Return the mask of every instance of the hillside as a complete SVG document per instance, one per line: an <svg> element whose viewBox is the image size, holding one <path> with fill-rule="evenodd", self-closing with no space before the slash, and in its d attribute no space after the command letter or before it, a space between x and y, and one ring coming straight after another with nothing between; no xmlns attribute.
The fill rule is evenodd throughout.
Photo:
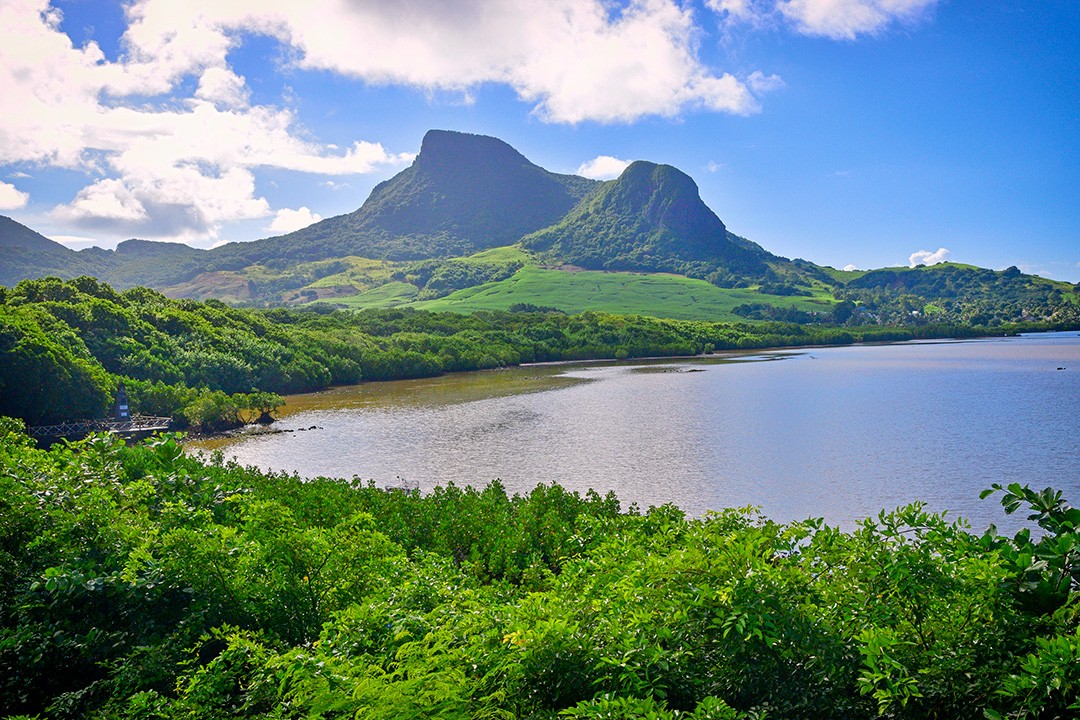
<svg viewBox="0 0 1080 720"><path fill-rule="evenodd" d="M23 279L51 275L70 278L81 274L96 275L105 269L92 253L77 253L6 216L0 216L0 285L11 286Z"/></svg>
<svg viewBox="0 0 1080 720"><path fill-rule="evenodd" d="M769 296L753 290L720 288L704 280L672 274L656 273L584 271L570 272L533 266L524 268L507 279L460 290L441 298L411 303L417 309L470 313L483 310L493 311L532 306L557 309L570 314L601 308L606 312L623 315L648 315L681 320L718 321L736 321L744 319L736 309L757 303L767 302L780 309L828 315L835 302L829 295L822 298ZM349 304L359 304L359 297Z"/></svg>
<svg viewBox="0 0 1080 720"><path fill-rule="evenodd" d="M640 161L632 163L617 179L601 185L556 224L524 237L522 246L537 251L550 262L562 262L594 270L623 270L676 273L694 277L715 279L719 275L763 277L767 272L766 260L775 258L755 244L732 240L723 222L701 200L697 186L690 177L671 166Z"/></svg>
<svg viewBox="0 0 1080 720"><path fill-rule="evenodd" d="M443 130L429 130L412 165L376 187L359 209L286 235L202 250L176 243L127 240L112 251L96 248L75 252L8 218L0 217L0 285L12 286L24 278L94 276L121 289L143 285L173 297L224 300L235 304L274 305L329 302L353 308L398 306L437 307L463 312L523 305L701 319L739 318L804 322L845 320L892 325L942 321L981 324L1029 320L1070 321L1080 313L1078 287L1023 274L1014 268L1000 272L956 264L849 272L776 256L750 240L735 235L701 198L694 180L674 167L643 161L631 163L618 178L604 182L549 172L497 138ZM580 273L620 273L614 278Z"/></svg>
<svg viewBox="0 0 1080 720"><path fill-rule="evenodd" d="M375 187L366 202L355 212L321 221L289 235L248 243L232 243L210 252L213 265L286 258L312 260L349 255L396 260L455 257L489 248L513 244L524 235L551 224L566 215L597 182L577 176L554 174L530 162L512 147L497 138L434 129L425 135L419 154L411 167Z"/></svg>

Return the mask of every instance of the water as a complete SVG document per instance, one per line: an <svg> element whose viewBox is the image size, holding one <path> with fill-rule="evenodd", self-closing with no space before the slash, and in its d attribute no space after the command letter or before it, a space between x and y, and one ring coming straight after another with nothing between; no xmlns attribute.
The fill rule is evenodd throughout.
<svg viewBox="0 0 1080 720"><path fill-rule="evenodd" d="M527 492L538 484L556 482L572 490L615 491L624 504L655 505L672 502L695 516L712 509L756 505L770 518L785 521L816 517L848 528L858 519L917 500L964 517L978 530L993 522L1008 528L996 499L978 500L978 493L995 481L1059 487L1075 505L1080 503L1080 337L1076 332L997 339L812 349L665 362L546 366L454 375L436 379L369 384L288 398L288 412L276 426L289 432L199 445L218 448L246 465L316 475L371 478L381 485L408 484L426 490L443 483L480 486L499 477L509 492Z"/></svg>

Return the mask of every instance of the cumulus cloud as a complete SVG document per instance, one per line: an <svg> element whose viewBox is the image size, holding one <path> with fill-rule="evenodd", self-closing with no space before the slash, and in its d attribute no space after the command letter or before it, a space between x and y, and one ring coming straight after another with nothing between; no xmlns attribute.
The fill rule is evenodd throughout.
<svg viewBox="0 0 1080 720"><path fill-rule="evenodd" d="M379 84L401 84L428 91L454 91L468 101L471 89L488 82L509 85L543 120L562 123L597 122L627 122L649 115L673 116L687 109L702 108L738 114L756 113L759 107L747 85L730 74L716 72L701 61L697 51L700 33L692 9L675 0L632 0L624 7L615 9L605 0L539 0L520 2L400 0L393 3L358 3L351 0L312 0L302 6L288 0L267 0L257 6L236 0L177 3L170 0L138 0L128 11L133 22L124 37L136 57L161 66L159 76L175 78L223 57L238 32L259 32L276 38L295 52L294 62L299 68L325 70ZM142 71L134 67L114 82L116 87L145 80Z"/></svg>
<svg viewBox="0 0 1080 720"><path fill-rule="evenodd" d="M302 206L296 210L285 208L279 210L268 228L270 232L287 233L301 229L321 220L322 217L305 206Z"/></svg>
<svg viewBox="0 0 1080 720"><path fill-rule="evenodd" d="M853 264L848 264L843 267L844 272L845 271L849 271L847 272L858 270L857 266Z"/></svg>
<svg viewBox="0 0 1080 720"><path fill-rule="evenodd" d="M919 265L932 265L948 261L951 254L949 250L945 248L941 248L933 252L924 250L920 250L909 255L909 267L915 267Z"/></svg>
<svg viewBox="0 0 1080 720"><path fill-rule="evenodd" d="M269 205L257 192L253 170L267 168L336 176L363 173L409 161L412 155L388 153L380 144L358 140L343 149L314 141L288 108L253 104L247 81L228 64L229 53L251 34L272 37L285 47L282 62L296 69L327 71L373 84L393 84L469 99L481 84L508 85L546 123L631 122L646 116L675 116L694 109L746 115L760 110L759 96L782 85L780 78L757 71L741 79L706 65L697 53L702 31L690 6L678 0L630 0L620 7L603 0L539 0L515 2L402 0L392 3L345 0L265 0L257 5L243 0L134 0L125 6L127 24L118 58L109 59L94 41L76 46L61 27L62 13L47 0L6 0L0 4L0 22L10 41L0 44L0 98L20 112L0 113L0 164L24 163L86 171L95 179L52 213L54 218L77 227L160 238L215 238L224 222L271 216Z"/></svg>
<svg viewBox="0 0 1080 720"><path fill-rule="evenodd" d="M237 75L228 69L219 67L211 67L202 72L195 94L196 97L227 108L242 108L248 104L250 96L250 92L243 77Z"/></svg>
<svg viewBox="0 0 1080 720"><path fill-rule="evenodd" d="M29 197L28 193L18 190L14 185L4 182L0 182L0 210L10 210L24 207L28 203Z"/></svg>
<svg viewBox="0 0 1080 720"><path fill-rule="evenodd" d="M629 161L605 155L601 155L580 165L575 174L594 179L609 180L619 176L631 162Z"/></svg>
<svg viewBox="0 0 1080 720"><path fill-rule="evenodd" d="M226 51L238 41L239 34L207 20L195 3L170 3L168 9L151 2L136 3L127 8L131 24L125 37L126 55L109 62L93 41L77 48L61 29L61 13L45 0L8 0L0 5L0 22L11 41L0 44L0 97L19 112L0 113L0 164L23 163L80 170L97 176L70 201L53 209L52 218L75 229L91 229L116 235L191 239L216 237L224 222L269 216L269 204L257 193L253 169L272 168L335 176L371 172L381 167L409 162L411 154L391 154L377 143L358 141L344 149L312 140L288 108L251 104L246 81L226 66ZM197 81L194 91L183 92L185 77Z"/></svg>
<svg viewBox="0 0 1080 720"><path fill-rule="evenodd" d="M937 4L939 0L707 0L707 5L729 22L741 22L759 26L779 23L793 27L797 32L806 35L851 40L863 35L880 33L894 23L912 23L923 19Z"/></svg>

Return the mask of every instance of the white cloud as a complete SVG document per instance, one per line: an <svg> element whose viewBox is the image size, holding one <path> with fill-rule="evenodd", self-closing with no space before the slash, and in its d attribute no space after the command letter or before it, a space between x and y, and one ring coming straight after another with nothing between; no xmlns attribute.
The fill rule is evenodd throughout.
<svg viewBox="0 0 1080 720"><path fill-rule="evenodd" d="M923 19L937 4L939 0L707 0L707 5L729 22L743 22L758 27L779 23L792 25L796 31L806 35L851 40L861 35L877 34L896 22L911 23Z"/></svg>
<svg viewBox="0 0 1080 720"><path fill-rule="evenodd" d="M755 94L760 95L785 87L785 83L779 75L773 74L767 76L760 71L754 71L747 77L747 84Z"/></svg>
<svg viewBox="0 0 1080 720"><path fill-rule="evenodd" d="M857 266L853 264L848 264L843 267L843 270L849 272L858 270Z"/></svg>
<svg viewBox="0 0 1080 720"><path fill-rule="evenodd" d="M299 128L291 110L251 104L246 82L225 65L225 52L238 40L207 19L194 3L173 3L169 12L145 13L153 3L132 4L125 57L110 63L94 42L78 49L60 29L60 13L44 0L8 0L0 5L0 22L10 41L0 44L0 98L20 111L0 114L0 165L21 162L89 171L98 176L69 202L54 209L51 217L70 226L117 235L187 239L216 237L224 222L269 216L269 204L257 194L252 170L264 167L327 175L369 173L380 167L408 162L412 155L388 153L377 143L358 141L346 149L317 143ZM188 76L199 81L192 95L154 96L184 87L178 82ZM161 22L176 22L174 32Z"/></svg>
<svg viewBox="0 0 1080 720"><path fill-rule="evenodd" d="M766 0L706 0L706 5L726 19L750 23L756 26L765 25L774 11L775 2Z"/></svg>
<svg viewBox="0 0 1080 720"><path fill-rule="evenodd" d="M933 265L947 261L951 254L949 250L945 248L940 248L934 252L922 250L912 253L909 257L909 267L915 267L919 265Z"/></svg>
<svg viewBox="0 0 1080 720"><path fill-rule="evenodd" d="M306 206L302 206L296 210L284 208L277 212L274 219L267 229L272 232L287 233L301 229L323 219L319 214L313 213Z"/></svg>
<svg viewBox="0 0 1080 720"><path fill-rule="evenodd" d="M242 108L248 104L250 97L250 92L246 86L245 79L237 75L228 69L219 67L209 67L202 73L195 93L195 97L229 108Z"/></svg>
<svg viewBox="0 0 1080 720"><path fill-rule="evenodd" d="M824 36L836 39L852 39L861 34L871 34L879 32L894 21L909 22L921 19L938 0L788 0L777 4L780 10L803 34Z"/></svg>
<svg viewBox="0 0 1080 720"><path fill-rule="evenodd" d="M715 173L727 166L725 163L721 163L714 161L710 161L706 164L705 169L710 173Z"/></svg>
<svg viewBox="0 0 1080 720"><path fill-rule="evenodd" d="M314 0L301 6L289 0L267 0L257 6L238 0L199 3L196 13L191 4L168 0L138 0L129 13L134 22L124 37L138 58L156 58L164 76L175 76L222 57L238 31L268 33L296 51L295 64L301 68L327 70L378 84L402 84L428 91L455 91L468 103L472 89L484 83L508 84L545 121L568 123L588 121L627 122L649 115L672 116L694 107L739 114L755 113L759 108L745 85L729 73L717 74L701 62L696 51L700 33L691 10L675 0L633 0L618 10L603 0L539 0L519 2L401 0L394 3L360 3L349 0ZM131 82L139 73L127 73Z"/></svg>
<svg viewBox="0 0 1080 720"><path fill-rule="evenodd" d="M619 176L631 162L629 161L605 155L601 155L580 165L575 174L594 179L609 180Z"/></svg>
<svg viewBox="0 0 1080 720"><path fill-rule="evenodd" d="M697 52L702 35L691 6L678 0L630 0L621 6L604 0L520 0L515 2L402 0L392 3L345 0L265 0L257 5L245 0L135 0L125 5L128 26L121 41L122 55L110 60L93 41L77 47L61 29L61 11L45 0L4 0L0 5L0 23L9 41L0 44L0 97L19 112L0 113L0 164L26 163L91 172L94 180L51 213L54 220L108 234L160 238L216 238L224 223L270 216L269 204L257 191L253 170L267 168L334 176L364 173L410 161L411 155L390 153L377 143L357 141L343 149L314 140L288 108L253 104L248 82L228 65L229 52L251 34L270 36L284 45L283 63L302 70L327 71L373 83L411 86L430 95L452 93L469 102L479 85L494 83L510 86L543 122L631 122L646 116L674 116L697 109L747 115L761 110L756 96L783 85L779 77L754 71L744 80L706 65Z"/></svg>
<svg viewBox="0 0 1080 720"><path fill-rule="evenodd" d="M4 182L0 182L0 210L10 210L24 207L28 203L29 197L28 193L18 190L14 185Z"/></svg>

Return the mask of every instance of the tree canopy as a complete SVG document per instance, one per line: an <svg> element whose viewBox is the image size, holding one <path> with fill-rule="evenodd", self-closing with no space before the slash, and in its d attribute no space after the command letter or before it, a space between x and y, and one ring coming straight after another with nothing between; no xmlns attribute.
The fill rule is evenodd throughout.
<svg viewBox="0 0 1080 720"><path fill-rule="evenodd" d="M497 482L480 489L445 486L427 495L351 481L272 474L187 456L171 436L129 448L106 434L44 451L35 449L16 421L0 419L0 714L58 718L214 718L642 718L1066 718L1080 708L1080 514L1056 491L1013 485L997 488L1006 512L1029 511L1038 534L1025 530L1011 538L972 530L919 504L882 512L847 532L811 520L779 525L746 508L687 518L676 507L624 508L615 496L579 495L548 484L510 498Z"/></svg>

